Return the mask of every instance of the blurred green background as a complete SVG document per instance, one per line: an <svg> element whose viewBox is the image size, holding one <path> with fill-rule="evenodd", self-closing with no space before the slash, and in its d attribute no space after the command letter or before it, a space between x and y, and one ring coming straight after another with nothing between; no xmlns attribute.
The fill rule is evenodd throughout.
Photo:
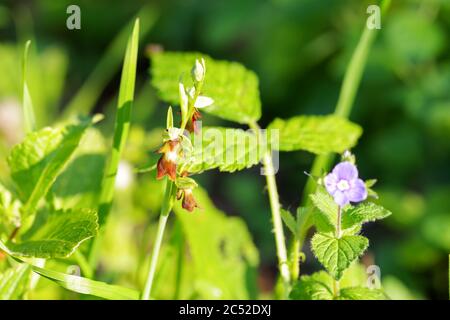
<svg viewBox="0 0 450 320"><path fill-rule="evenodd" d="M167 106L159 101L150 84L148 50L160 45L164 50L204 52L214 58L239 61L259 75L263 111L262 126L266 125L275 117L288 117L301 114L328 114L334 110L344 72L365 24L367 6L374 1L346 0L247 0L206 1L192 0L129 1L1 0L0 5L0 87L1 178L8 176L4 160L12 145L22 138L20 107L21 96L20 65L24 42L32 39L29 85L40 127L54 124L66 110L103 112L107 116L100 129L108 139L111 134L125 40L131 29L129 24L137 14L141 17L142 31L138 71L137 99L133 113L133 125L120 175L114 211L106 228L96 279L136 287L142 286L145 268L139 267L152 243L161 195L161 183L155 182L153 174L135 176L132 169L154 161ZM355 152L362 178L376 178L381 203L394 214L385 221L366 226L363 233L371 240L370 248L363 261L366 265L375 264L380 267L383 286L393 299L448 299L448 254L450 250L450 50L450 2L446 0L398 0L393 2L387 15L382 17L382 27L371 52L350 119L365 128ZM249 297L270 297L276 278L276 257L267 196L258 167L231 175L209 172L201 176L200 183L208 192L216 207L229 215L243 217L258 252L249 247L248 258L254 268L250 277L257 286L249 291ZM277 177L282 205L293 211L299 204L313 156L305 152L280 154L280 169ZM173 219L157 282L157 295L161 298L215 297L199 281L195 295L184 293L188 278L174 294L167 280L173 277L174 248L183 236L179 231L180 225ZM84 158L78 159L86 167L74 176L86 182L85 190L97 185L95 164L102 166L105 158L92 156L93 145L100 156L110 144L94 129L84 147L91 152ZM47 280L42 280L32 298L82 298L58 287ZM72 3L81 7L81 30L68 30L66 9ZM308 274L320 268L306 245L306 262L302 266L302 274ZM51 267L66 271L71 261L53 261ZM223 124L222 120L204 115L204 124ZM60 196L77 197L75 192Z"/></svg>

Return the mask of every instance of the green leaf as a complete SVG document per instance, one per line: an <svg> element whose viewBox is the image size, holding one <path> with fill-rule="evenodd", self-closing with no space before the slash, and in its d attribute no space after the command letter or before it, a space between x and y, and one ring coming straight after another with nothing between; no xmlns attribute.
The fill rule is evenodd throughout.
<svg viewBox="0 0 450 320"><path fill-rule="evenodd" d="M39 131L29 133L23 142L15 146L7 160L10 168L12 178L17 185L20 198L24 204L22 212L25 217L30 215L35 212L40 199L45 196L52 185L69 160L71 156L77 147L86 129L93 121L89 119L81 121L77 124L67 126L59 128L45 128Z"/></svg>
<svg viewBox="0 0 450 320"><path fill-rule="evenodd" d="M32 266L32 270L36 273L46 278L71 291L83 294L93 295L102 298L112 300L138 300L141 294L136 290L131 289L120 286L107 284L107 283L91 280L83 277L66 274L43 268Z"/></svg>
<svg viewBox="0 0 450 320"><path fill-rule="evenodd" d="M193 135L193 151L190 157L188 155L183 161L180 166L185 166L185 169L191 173L199 173L204 171L218 168L221 172L232 172L250 167L258 164L262 156L262 148L259 147L256 135L250 132L240 129L236 129L220 127L204 127L199 135Z"/></svg>
<svg viewBox="0 0 450 320"><path fill-rule="evenodd" d="M355 207L351 207L345 211L342 217L342 228L346 229L366 222L373 221L386 218L392 213L383 207L371 202L366 202L368 203L363 203Z"/></svg>
<svg viewBox="0 0 450 320"><path fill-rule="evenodd" d="M382 290L378 289L371 289L363 287L352 287L348 288L345 288L340 291L340 296L339 294L338 300L389 300L389 297Z"/></svg>
<svg viewBox="0 0 450 320"><path fill-rule="evenodd" d="M361 256L368 246L369 242L368 239L362 236L354 235L345 235L340 238L335 238L327 234L318 233L313 236L311 241L312 247L312 251L319 261L332 276L337 280L338 280L342 277L343 273L350 265L350 264Z"/></svg>
<svg viewBox="0 0 450 320"><path fill-rule="evenodd" d="M362 128L358 125L351 122L341 117L332 115L326 116L298 116L285 120L278 118L268 125L268 130L279 130L279 144L272 142L273 148L282 151L286 151L305 150L317 154L326 154L332 152L342 153L356 145L358 139L362 133Z"/></svg>
<svg viewBox="0 0 450 320"><path fill-rule="evenodd" d="M189 74L196 60L203 57L206 63L206 76L202 92L202 95L210 97L214 100L214 104L201 110L224 119L244 124L246 124L257 121L261 116L261 105L258 86L258 78L253 72L248 70L238 63L214 60L206 55L197 53L160 52L152 55L152 83L158 91L159 96L165 101L175 105L179 105L179 97L178 84L181 76L184 83L185 87L192 87Z"/></svg>
<svg viewBox="0 0 450 320"><path fill-rule="evenodd" d="M285 224L295 237L298 233L298 227L297 222L290 212L286 210L282 209L280 209L281 218Z"/></svg>
<svg viewBox="0 0 450 320"><path fill-rule="evenodd" d="M185 237L185 242L188 247L189 257L184 262L183 270L192 265L193 273L187 279L189 288L194 288L196 296L203 299L247 299L256 297L256 269L258 265L258 252L252 240L249 232L243 220L237 217L230 217L216 208L203 189L199 187L194 190L194 195L202 209L190 213L181 208L179 200L175 205L174 210L181 224Z"/></svg>
<svg viewBox="0 0 450 320"><path fill-rule="evenodd" d="M0 183L0 232L2 231L6 232L6 230L2 230L2 227L5 227L6 229L18 227L20 224L20 209L22 205L18 199L16 199L14 195Z"/></svg>
<svg viewBox="0 0 450 320"><path fill-rule="evenodd" d="M17 243L9 242L7 246L12 255L17 256L43 258L64 258L70 256L82 242L96 235L98 227L97 220L97 215L95 211L89 210L78 209L76 210L60 210L50 214L45 224L28 237L23 242Z"/></svg>
<svg viewBox="0 0 450 320"><path fill-rule="evenodd" d="M93 295L101 298L113 300L138 300L140 296L139 292L135 290L115 285L111 285L101 282L88 279L83 277L65 274L63 273L51 270L30 264L14 256L14 255L4 243L0 241L0 249L4 251L14 259L23 265L30 267L32 271L48 279L69 290L79 293Z"/></svg>
<svg viewBox="0 0 450 320"><path fill-rule="evenodd" d="M299 300L333 300L333 280L325 271L317 272L310 276L302 276L299 281L296 282L289 296L290 299Z"/></svg>
<svg viewBox="0 0 450 320"><path fill-rule="evenodd" d="M24 293L27 281L29 277L30 272L30 268L27 264L19 265L20 264L8 269L2 274L0 274L0 300L9 300L20 299Z"/></svg>
<svg viewBox="0 0 450 320"><path fill-rule="evenodd" d="M67 166L64 171L60 174L50 190L52 197L53 203L56 209L83 208L98 208L99 204L99 199L106 161L106 143L100 131L95 128L89 128L86 132L79 146L73 155L73 159Z"/></svg>
<svg viewBox="0 0 450 320"><path fill-rule="evenodd" d="M311 194L310 197L314 205L318 210L314 210L314 222L317 228L321 232L334 232L337 220L338 205L334 201L333 199L323 187L319 186L314 194Z"/></svg>
<svg viewBox="0 0 450 320"><path fill-rule="evenodd" d="M114 133L113 146L109 161L109 165L105 173L100 201L99 212L99 224L103 225L110 210L114 195L115 180L121 156L127 140L131 122L131 114L134 96L139 38L139 19L136 19L132 33L128 40L123 66L122 71L117 108Z"/></svg>
<svg viewBox="0 0 450 320"><path fill-rule="evenodd" d="M26 73L27 67L28 53L31 42L32 41L28 40L25 45L24 53L23 57L22 66L22 100L23 110L25 129L26 132L33 132L36 128L36 123L33 106L27 82L27 71Z"/></svg>

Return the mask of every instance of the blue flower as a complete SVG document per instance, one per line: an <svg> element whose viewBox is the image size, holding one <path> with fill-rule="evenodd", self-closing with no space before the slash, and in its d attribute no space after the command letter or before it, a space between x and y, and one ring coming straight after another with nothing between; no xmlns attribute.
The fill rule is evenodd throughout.
<svg viewBox="0 0 450 320"><path fill-rule="evenodd" d="M340 163L335 166L331 173L326 176L324 180L325 186L329 194L333 196L335 202L341 207L343 207L351 202L361 202L367 198L367 190L364 181L358 178L358 169L350 162L346 161Z"/></svg>

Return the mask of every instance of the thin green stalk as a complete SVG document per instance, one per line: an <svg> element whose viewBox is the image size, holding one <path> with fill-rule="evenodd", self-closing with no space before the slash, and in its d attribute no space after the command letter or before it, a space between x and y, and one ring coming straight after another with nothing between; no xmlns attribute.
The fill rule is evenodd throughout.
<svg viewBox="0 0 450 320"><path fill-rule="evenodd" d="M264 151L263 160L263 165L265 172L267 189L268 191L272 217L272 221L274 230L279 269L283 285L283 298L288 298L290 287L291 276L288 263L286 246L280 208L279 198L272 159L271 150L269 149ZM262 141L259 124L255 123L250 123L249 125L256 133L259 141Z"/></svg>
<svg viewBox="0 0 450 320"><path fill-rule="evenodd" d="M334 113L342 117L348 118L352 109L356 95L368 57L371 48L378 32L378 29L369 29L364 24L364 30L352 56L345 73L338 100ZM291 249L301 250L306 236L309 229L312 225L311 218L311 210L308 210L302 220L298 238L295 240L299 243L291 245ZM316 157L314 161L310 172L312 177L321 175L322 171L328 169L333 160L334 155L322 155ZM308 178L303 194L301 206L306 207L310 205L309 195L314 191L316 184L313 178ZM381 14L383 18L389 7L391 2L390 0L383 0L381 3Z"/></svg>
<svg viewBox="0 0 450 320"><path fill-rule="evenodd" d="M173 205L174 191L174 183L170 180L166 178L166 184L165 193L161 209L157 232L153 249L144 289L141 298L143 300L149 300L151 296L151 292L159 255L166 224L171 210Z"/></svg>
<svg viewBox="0 0 450 320"><path fill-rule="evenodd" d="M36 127L36 123L35 116L27 82L27 65L29 48L32 41L28 40L25 45L22 64L22 85L23 83L22 90L23 88L22 97L22 102L25 131L27 133L35 131Z"/></svg>

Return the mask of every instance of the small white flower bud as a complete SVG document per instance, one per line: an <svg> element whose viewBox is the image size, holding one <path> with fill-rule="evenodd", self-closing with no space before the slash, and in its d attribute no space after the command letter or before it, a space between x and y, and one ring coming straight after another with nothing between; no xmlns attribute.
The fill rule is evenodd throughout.
<svg viewBox="0 0 450 320"><path fill-rule="evenodd" d="M191 72L193 80L196 82L200 82L204 80L206 68L205 67L205 62L203 58L199 59L201 60L196 59L195 64Z"/></svg>

